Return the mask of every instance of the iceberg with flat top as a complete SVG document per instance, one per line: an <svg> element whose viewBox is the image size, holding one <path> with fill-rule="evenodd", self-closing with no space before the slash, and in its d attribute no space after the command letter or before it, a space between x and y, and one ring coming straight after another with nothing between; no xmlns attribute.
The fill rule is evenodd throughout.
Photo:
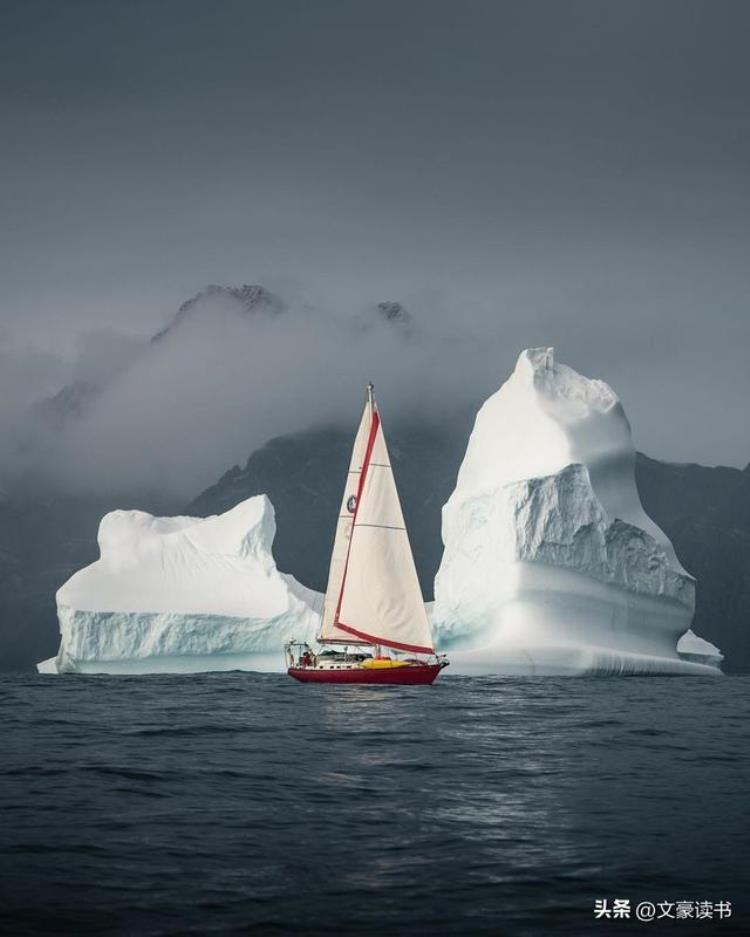
<svg viewBox="0 0 750 937"><path fill-rule="evenodd" d="M454 491L443 509L443 557L435 582L433 629L439 648L450 655L452 673L561 674L602 673L719 673L720 651L690 632L695 602L695 581L680 565L669 539L643 511L634 480L635 453L629 424L618 397L604 381L591 380L555 360L551 347L523 351L510 378L479 410Z"/></svg>
<svg viewBox="0 0 750 937"><path fill-rule="evenodd" d="M38 665L40 672L132 673L225 670L283 670L283 642L292 638L311 641L318 631L323 597L277 570L271 550L275 532L274 510L267 496L261 495L245 500L226 513L206 518L178 517L159 518L140 511L113 511L102 518L98 534L100 559L76 573L58 590L56 598L61 641L57 657Z"/></svg>

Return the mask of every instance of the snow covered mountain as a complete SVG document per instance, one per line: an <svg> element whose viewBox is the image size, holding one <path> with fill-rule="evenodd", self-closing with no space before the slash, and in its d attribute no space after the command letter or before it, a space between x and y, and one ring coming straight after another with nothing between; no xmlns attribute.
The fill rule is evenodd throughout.
<svg viewBox="0 0 750 937"><path fill-rule="evenodd" d="M273 509L266 496L258 496L242 502L223 515L203 519L187 517L158 518L141 511L114 511L102 518L98 536L100 558L71 577L56 593L61 639L57 657L39 665L41 672L130 673L236 669L281 669L283 642L292 637L310 641L317 631L322 597L279 572L270 552L275 530Z"/></svg>
<svg viewBox="0 0 750 937"><path fill-rule="evenodd" d="M455 671L487 673L676 672L697 671L703 666L679 657L677 643L690 627L694 609L694 580L681 566L667 537L643 511L634 482L635 455L629 425L617 395L602 381L587 379L554 359L552 348L524 350L511 377L479 410L454 491L443 510L444 555L435 581L434 630L439 647L450 651Z"/></svg>

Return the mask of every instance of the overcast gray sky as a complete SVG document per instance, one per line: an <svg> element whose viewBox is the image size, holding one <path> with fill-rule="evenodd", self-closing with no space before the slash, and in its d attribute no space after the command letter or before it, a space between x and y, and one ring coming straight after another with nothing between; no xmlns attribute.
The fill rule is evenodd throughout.
<svg viewBox="0 0 750 937"><path fill-rule="evenodd" d="M588 2L390 0L293 2L289 0L74 0L47 2L3 0L0 40L0 362L17 385L41 393L66 377L58 358L71 354L83 333L107 328L134 334L156 332L181 302L208 283L261 283L343 309L383 298L403 299L422 323L472 336L496 355L498 386L523 346L555 343L564 362L611 383L623 399L639 446L655 457L743 465L750 460L749 172L750 148L750 4L725 0L592 0ZM471 352L452 360L448 351L435 359L436 370L472 372Z"/></svg>

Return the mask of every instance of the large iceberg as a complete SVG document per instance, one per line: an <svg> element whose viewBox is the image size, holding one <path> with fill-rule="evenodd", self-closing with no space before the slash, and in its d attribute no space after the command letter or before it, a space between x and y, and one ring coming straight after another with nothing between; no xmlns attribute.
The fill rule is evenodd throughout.
<svg viewBox="0 0 750 937"><path fill-rule="evenodd" d="M323 597L277 570L271 551L275 530L274 509L265 494L245 500L226 513L206 518L178 517L160 518L141 511L113 511L102 518L98 535L100 559L73 575L59 590L56 597L61 640L57 657L38 665L41 672L136 673L239 669L250 670L281 670L284 666L283 643L291 637L309 641L317 634Z"/></svg>
<svg viewBox="0 0 750 937"><path fill-rule="evenodd" d="M450 655L453 673L561 674L594 673L719 673L720 651L689 631L695 603L695 581L681 566L667 537L642 510L634 479L635 453L629 424L618 397L605 382L588 379L554 360L553 349L540 348L523 351L510 378L479 410L454 491L443 510L444 555L436 578L433 624L438 645Z"/></svg>

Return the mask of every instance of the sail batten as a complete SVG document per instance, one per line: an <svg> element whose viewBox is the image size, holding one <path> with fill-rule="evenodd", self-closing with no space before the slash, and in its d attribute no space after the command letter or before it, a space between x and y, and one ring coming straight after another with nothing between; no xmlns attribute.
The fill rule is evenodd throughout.
<svg viewBox="0 0 750 937"><path fill-rule="evenodd" d="M334 542L320 640L338 643L369 643L416 653L434 653L431 633L386 444L379 414L370 391L355 440Z"/></svg>

